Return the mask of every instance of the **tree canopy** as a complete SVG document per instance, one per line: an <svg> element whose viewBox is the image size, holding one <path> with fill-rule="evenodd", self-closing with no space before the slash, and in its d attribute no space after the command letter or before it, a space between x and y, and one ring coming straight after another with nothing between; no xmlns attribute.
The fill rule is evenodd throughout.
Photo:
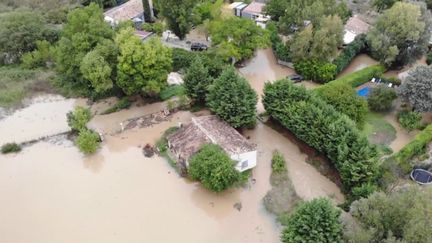
<svg viewBox="0 0 432 243"><path fill-rule="evenodd" d="M342 225L339 218L341 213L339 209L335 208L328 199L320 198L307 202L301 203L289 216L286 222L284 223L285 227L281 237L283 242L287 243L296 242L340 242L342 234Z"/></svg>
<svg viewBox="0 0 432 243"><path fill-rule="evenodd" d="M194 8L198 1L199 0L156 0L155 4L160 12L161 15L165 18L169 28L171 30L181 39L183 39L192 27L193 19L193 15L192 13Z"/></svg>
<svg viewBox="0 0 432 243"><path fill-rule="evenodd" d="M256 25L254 21L243 18L232 17L227 19L212 21L210 28L210 32L212 40L212 44L217 47L218 53L226 59L232 58L236 61L252 57L255 50L260 47L264 47L270 44L269 32Z"/></svg>
<svg viewBox="0 0 432 243"><path fill-rule="evenodd" d="M257 95L245 78L239 77L234 68L227 68L213 83L209 88L209 92L207 96L207 104L211 111L218 115L223 120L227 122L235 128L246 127L251 127L255 125L256 121L256 113Z"/></svg>
<svg viewBox="0 0 432 243"><path fill-rule="evenodd" d="M408 76L399 88L398 92L400 96L406 100L416 111L421 112L432 112L432 66L417 66L414 70L410 71Z"/></svg>
<svg viewBox="0 0 432 243"><path fill-rule="evenodd" d="M382 192L377 192L368 197L355 202L351 206L350 212L356 220L360 223L359 227L354 227L346 231L346 237L349 242L355 242L364 243L369 242L373 243L384 242L394 242L421 243L432 242L432 229L429 222L432 215L432 190L429 188L421 188L415 185L386 194Z"/></svg>
<svg viewBox="0 0 432 243"><path fill-rule="evenodd" d="M389 9L385 11L379 16L372 29L368 34L367 38L370 44L372 56L379 60L385 65L390 66L394 64L401 65L413 62L422 56L426 52L428 43L431 35L429 30L430 20L430 13L419 5L403 2L397 2Z"/></svg>
<svg viewBox="0 0 432 243"><path fill-rule="evenodd" d="M194 102L204 104L209 87L213 81L213 78L209 74L208 68L204 64L202 59L200 56L196 56L195 59L187 70L184 79L184 83L188 96L192 98Z"/></svg>
<svg viewBox="0 0 432 243"><path fill-rule="evenodd" d="M144 43L134 35L132 28L125 28L120 31L116 37L116 42L119 48L119 52L117 72L118 72L117 81L117 85L122 89L125 94L129 95L140 94L150 96L156 96L166 85L167 76L172 67L172 52L170 48L163 46L159 39L153 38Z"/></svg>
<svg viewBox="0 0 432 243"><path fill-rule="evenodd" d="M204 187L213 191L219 192L224 190L231 186L238 181L240 177L240 173L235 169L235 163L218 145L212 144L206 144L194 155L190 158L188 170L188 174L192 179L201 181Z"/></svg>

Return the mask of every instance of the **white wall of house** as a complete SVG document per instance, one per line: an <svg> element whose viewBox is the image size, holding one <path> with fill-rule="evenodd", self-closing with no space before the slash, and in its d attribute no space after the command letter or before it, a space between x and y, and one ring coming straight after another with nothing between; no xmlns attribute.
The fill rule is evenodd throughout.
<svg viewBox="0 0 432 243"><path fill-rule="evenodd" d="M250 151L252 152L248 152L240 154L231 155L231 159L238 161L236 168L238 171L242 172L255 167L257 163L257 151Z"/></svg>

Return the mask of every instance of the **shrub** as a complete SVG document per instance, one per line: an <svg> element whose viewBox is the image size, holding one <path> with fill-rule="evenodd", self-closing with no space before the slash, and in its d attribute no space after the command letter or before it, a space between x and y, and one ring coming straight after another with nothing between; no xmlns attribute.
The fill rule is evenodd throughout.
<svg viewBox="0 0 432 243"><path fill-rule="evenodd" d="M394 89L383 86L379 85L381 86L373 87L367 99L368 104L370 109L377 112L386 111L390 110L393 102L397 97L396 93Z"/></svg>
<svg viewBox="0 0 432 243"><path fill-rule="evenodd" d="M266 27L270 34L270 39L272 46L273 53L275 54L276 58L282 61L289 62L291 61L291 55L290 50L285 43L284 44L278 33L277 27L275 23L273 22L269 22Z"/></svg>
<svg viewBox="0 0 432 243"><path fill-rule="evenodd" d="M398 161L399 162L403 163L407 163L407 161L417 155L420 155L425 149L426 145L430 143L432 140L432 124L430 124L418 134L416 135L415 139L408 144L403 147L395 156ZM408 173L410 169L410 168L406 168L409 170L404 172Z"/></svg>
<svg viewBox="0 0 432 243"><path fill-rule="evenodd" d="M180 96L185 94L185 89L183 85L172 85L168 86L164 89L163 89L159 95L161 100L165 101L175 96Z"/></svg>
<svg viewBox="0 0 432 243"><path fill-rule="evenodd" d="M375 66L370 66L360 70L344 76L333 81L330 82L333 83L346 83L352 86L353 87L357 87L369 81L374 77L377 77L381 75L385 70L384 66L380 65L373 65Z"/></svg>
<svg viewBox="0 0 432 243"><path fill-rule="evenodd" d="M429 51L427 54L426 62L429 66L430 65L432 64L432 51Z"/></svg>
<svg viewBox="0 0 432 243"><path fill-rule="evenodd" d="M182 70L180 69L185 69L189 67L195 58L196 54L197 55L195 52L191 52L180 48L173 48L172 54L173 62L172 67L173 65L173 71L175 71L176 72Z"/></svg>
<svg viewBox="0 0 432 243"><path fill-rule="evenodd" d="M315 81L322 82L320 83L325 83L334 79L336 74L336 65L330 63L322 62L314 60L304 60L306 61L301 61L294 64L295 69L299 74L303 75L305 79L309 79Z"/></svg>
<svg viewBox="0 0 432 243"><path fill-rule="evenodd" d="M307 202L301 203L288 218L284 229L281 238L284 243L299 242L340 242L342 234L342 225L339 218L341 214L340 210L334 207L328 199L320 198Z"/></svg>
<svg viewBox="0 0 432 243"><path fill-rule="evenodd" d="M7 143L3 145L2 145L1 149L1 153L3 154L12 153L16 153L21 151L21 149L20 145L19 145L15 143Z"/></svg>
<svg viewBox="0 0 432 243"><path fill-rule="evenodd" d="M402 111L397 114L397 115L400 125L409 131L411 131L419 128L421 124L420 123L422 117L420 113L412 111Z"/></svg>
<svg viewBox="0 0 432 243"><path fill-rule="evenodd" d="M340 83L334 84L328 83L330 84L325 85L320 89L316 91L322 99L329 104L333 106L335 110L346 115L351 119L356 122L359 127L362 127L365 121L366 116L368 112L368 109L366 100L359 96L353 88L347 84Z"/></svg>
<svg viewBox="0 0 432 243"><path fill-rule="evenodd" d="M145 23L142 25L142 29L146 31L155 33L156 35L161 36L164 30L164 26L163 23L157 22L155 23Z"/></svg>
<svg viewBox="0 0 432 243"><path fill-rule="evenodd" d="M77 132L81 131L86 129L86 125L91 119L91 113L90 109L78 106L72 111L68 113L67 114L67 121L70 128L71 126L72 131Z"/></svg>
<svg viewBox="0 0 432 243"><path fill-rule="evenodd" d="M124 109L128 109L131 105L131 103L127 97L123 97L125 98L120 99L115 105L107 109L101 113L103 115L110 114Z"/></svg>
<svg viewBox="0 0 432 243"><path fill-rule="evenodd" d="M366 36L365 34L361 34L357 36L356 37L353 42L352 42L345 47L342 52L333 62L336 66L336 73L339 73L349 65L354 58L366 48Z"/></svg>
<svg viewBox="0 0 432 243"><path fill-rule="evenodd" d="M80 131L76 141L75 141L80 151L84 153L85 154L91 154L95 152L99 147L101 142L100 137L97 133L93 131L88 129L85 129Z"/></svg>
<svg viewBox="0 0 432 243"><path fill-rule="evenodd" d="M235 162L218 146L214 144L207 144L202 147L195 155L190 158L189 162L188 173L192 179L201 181L204 187L213 191L217 192L222 191L228 188L236 183L240 178L240 173L235 168Z"/></svg>
<svg viewBox="0 0 432 243"><path fill-rule="evenodd" d="M298 86L287 80L280 80L273 83L265 83L263 103L266 110L272 117L292 132L300 139L324 154L332 161L339 172L344 186L348 191L355 187L357 187L374 180L377 170L377 151L375 146L370 145L366 137L362 135L353 122L344 115L338 112L330 105L308 91L304 87Z"/></svg>
<svg viewBox="0 0 432 243"><path fill-rule="evenodd" d="M221 74L219 78L215 80L209 88L209 92L207 96L207 104L211 111L235 128L246 127L253 127L256 122L256 113L257 95L248 82L243 78L239 76L233 68L229 68Z"/></svg>
<svg viewBox="0 0 432 243"><path fill-rule="evenodd" d="M274 151L273 156L271 162L273 163L271 164L273 173L281 173L286 172L286 164L285 160L283 156L280 152L276 151Z"/></svg>
<svg viewBox="0 0 432 243"><path fill-rule="evenodd" d="M156 147L157 147L160 153L166 152L168 147L168 143L167 136L174 133L175 132L180 128L177 127L171 127L165 131L161 137L156 143Z"/></svg>

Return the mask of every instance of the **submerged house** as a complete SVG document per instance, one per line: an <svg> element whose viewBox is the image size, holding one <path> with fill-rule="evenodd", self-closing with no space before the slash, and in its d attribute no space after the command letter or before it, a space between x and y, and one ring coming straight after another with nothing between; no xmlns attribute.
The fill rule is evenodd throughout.
<svg viewBox="0 0 432 243"><path fill-rule="evenodd" d="M345 25L344 42L344 44L348 44L354 41L355 37L358 35L363 34L368 32L370 25L361 19L356 15L350 17Z"/></svg>
<svg viewBox="0 0 432 243"><path fill-rule="evenodd" d="M104 20L109 23L113 26L117 25L121 22L130 20L136 24L134 25L139 25L143 23L144 23L144 10L142 0L130 0L126 2L105 12L104 15Z"/></svg>
<svg viewBox="0 0 432 243"><path fill-rule="evenodd" d="M235 162L237 160L236 169L241 172L255 167L257 163L257 154L256 145L251 143L245 138L240 133L225 122L221 120L216 116L208 116L196 117L192 118L192 122L182 127L176 132L167 137L170 156L177 161L179 167L183 170L187 169L189 158L199 151L200 148L205 144L211 143L219 145Z"/></svg>

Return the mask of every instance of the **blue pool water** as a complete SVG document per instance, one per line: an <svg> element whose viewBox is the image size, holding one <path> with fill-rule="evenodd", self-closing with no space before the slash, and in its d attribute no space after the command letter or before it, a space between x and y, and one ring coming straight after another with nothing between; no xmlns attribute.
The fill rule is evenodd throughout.
<svg viewBox="0 0 432 243"><path fill-rule="evenodd" d="M370 91L370 87L366 87L364 88L363 88L357 91L357 94L362 97L366 97L368 96Z"/></svg>

